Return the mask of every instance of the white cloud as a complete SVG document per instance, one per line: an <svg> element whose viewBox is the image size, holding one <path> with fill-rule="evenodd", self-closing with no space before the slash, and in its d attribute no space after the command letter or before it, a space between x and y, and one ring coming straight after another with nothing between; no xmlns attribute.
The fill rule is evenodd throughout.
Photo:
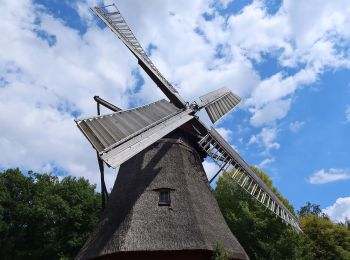
<svg viewBox="0 0 350 260"><path fill-rule="evenodd" d="M275 158L266 158L257 165L257 168L261 169L265 167L269 164L270 164L275 161Z"/></svg>
<svg viewBox="0 0 350 260"><path fill-rule="evenodd" d="M323 212L327 214L331 219L332 220L336 222L344 222L346 218L349 219L350 219L350 197L345 197L343 198L338 198L334 204L324 209L323 208Z"/></svg>
<svg viewBox="0 0 350 260"><path fill-rule="evenodd" d="M154 16L154 5L152 1L146 3L133 1L126 3L120 2L121 10L126 13L125 17L131 18L130 23L143 43L154 43L158 46L151 57L160 69L170 80L179 84L180 92L189 100L196 98L200 95L224 85L228 86L244 98L248 98L246 105L252 113L251 123L255 126L261 126L285 118L291 106L290 97L299 89L316 81L326 68L349 67L347 53L341 51L337 47L350 41L350 35L346 29L349 22L350 8L342 8L347 2L343 0L338 3L317 3L318 7L314 8L315 2L303 3L284 1L279 11L274 15L269 15L266 10L263 1L255 1L237 14L229 16L227 22L211 5L211 1L193 1L187 10L183 10L181 1L161 6L157 5L158 15ZM261 81L250 60L251 57L260 63L262 54L270 53L283 65L295 68L296 73L288 76L283 70ZM153 87L149 83L140 92L150 100ZM225 56L221 59L214 59L218 45L224 50ZM213 19L206 21L202 16L203 11L213 14ZM303 33L300 33L300 15L307 25L302 27ZM313 9L312 15L305 15L305 10ZM199 29L203 36L194 33L194 29ZM231 1L220 1L224 6ZM174 13L171 17L167 16L169 12ZM127 6L136 6L132 10ZM168 46L172 46L171 52Z"/></svg>
<svg viewBox="0 0 350 260"><path fill-rule="evenodd" d="M289 128L291 132L295 133L299 132L302 127L304 126L305 122L301 121L294 121L296 122L292 122L289 124Z"/></svg>
<svg viewBox="0 0 350 260"><path fill-rule="evenodd" d="M135 66L127 56L120 55L118 60L111 57L110 52L114 52L117 56L121 51L112 35L106 34L95 26L91 26L83 36L79 35L78 31L66 26L62 20L58 20L46 13L43 8L33 4L29 1L4 1L2 5L4 13L1 18L0 29L7 37L0 37L0 74L6 84L0 88L0 121L2 122L0 130L0 146L3 152L0 161L0 167L19 167L42 172L57 168L72 175L87 178L94 183L99 183L99 175L94 151L75 126L73 114L93 115L97 112L91 97L95 94L105 97L123 107L127 107L129 98L125 93L132 87L129 83L132 78L130 71ZM37 30L56 38L56 42L50 46L45 38L37 36ZM115 175L113 171L106 171L106 179ZM113 183L107 183L110 187ZM107 51L105 46L109 46Z"/></svg>
<svg viewBox="0 0 350 260"><path fill-rule="evenodd" d="M277 137L278 130L275 128L263 128L261 132L259 134L255 135L252 136L249 141L248 144L256 144L263 147L268 151L271 149L278 149L280 148L280 144L279 143L275 141Z"/></svg>
<svg viewBox="0 0 350 260"><path fill-rule="evenodd" d="M349 67L349 53L342 50L342 46L346 46L350 41L350 34L346 29L350 24L350 9L345 0L341 1L314 1L302 2L286 0L275 15L268 15L263 1L255 1L246 7L237 15L229 17L226 32L223 38L230 39L231 48L240 47L245 56L252 58L259 62L263 61L261 55L268 53L280 61L281 65L295 68L297 73L287 76L281 71L262 81L252 89L252 94L248 99L246 103L253 114L251 120L252 125L259 126L281 119L287 115L291 106L285 106L283 110L268 104L288 99L300 88L315 82L322 73L328 68ZM266 118L261 114L266 115L265 107L274 112ZM214 38L215 34L209 34L210 39Z"/></svg>
<svg viewBox="0 0 350 260"><path fill-rule="evenodd" d="M203 166L205 171L207 175L208 180L209 180L216 174L219 169L218 165L216 163L208 161L209 160L205 160L204 162L203 160Z"/></svg>
<svg viewBox="0 0 350 260"><path fill-rule="evenodd" d="M94 6L101 6L103 5L103 1L101 0L79 0L77 1L72 1L68 3L68 4L72 6L72 8L76 9L81 19L85 22L90 25L92 25L93 21L93 15L92 17L90 8Z"/></svg>
<svg viewBox="0 0 350 260"><path fill-rule="evenodd" d="M42 7L35 5L30 1L4 1L3 6L4 15L1 17L0 30L8 36L0 38L0 70L1 80L7 84L0 89L1 123L0 133L1 137L0 146L5 155L0 158L0 167L21 167L41 171L51 170L55 167L76 176L83 176L95 183L99 182L95 153L76 127L73 114L79 113L83 116L92 115L96 113L92 96L97 94L124 108L128 107L130 96L135 80L131 72L138 66L134 58L108 29L100 30L93 21L91 13L84 11L94 1L78 2L77 8L82 18L87 24L87 31L82 35L76 30L69 27L63 20L54 18ZM196 23L207 3L200 1L194 1L183 10L183 3L178 2L158 3L146 3L133 1L134 3L120 3L132 27L136 29L136 34L145 47L152 42L156 43L157 48L152 55L153 60L165 75L171 75L170 80L181 83L182 88L181 92L187 97L192 98L221 86L228 82L245 82L255 78L249 63L239 60L229 64L216 64L217 69L208 70L208 66L214 66L211 62L216 47L208 44L194 31ZM136 96L145 102L164 97L150 80L148 76L144 76L146 83ZM41 31L55 38L56 42L50 46L45 38L39 37L35 31ZM111 187L114 172L106 176ZM193 77L193 70L196 66L197 77ZM170 11L176 15L169 16ZM227 136L230 130L225 130Z"/></svg>
<svg viewBox="0 0 350 260"><path fill-rule="evenodd" d="M233 2L235 0L220 0L218 1L220 6L223 8L227 8L229 4Z"/></svg>
<svg viewBox="0 0 350 260"><path fill-rule="evenodd" d="M55 167L75 176L83 176L95 183L99 182L98 172L94 151L75 126L73 114L79 113L83 116L92 115L96 113L92 96L97 94L122 107L127 108L135 81L131 71L138 67L135 59L108 29L101 30L94 22L92 13L85 10L96 1L80 1L75 6L88 29L82 34L70 27L61 19L56 19L43 8L28 1L4 1L2 5L4 14L1 18L0 29L6 37L0 37L0 66L1 84L6 83L0 90L0 104L1 110L0 147L4 153L0 160L0 167L19 167L42 171L51 170ZM120 3L120 8L143 45L147 47L150 42L155 43L157 47L151 57L160 70L172 81L181 84L181 92L188 100L229 83L235 82L235 87L242 89L245 82L250 82L254 85L258 79L250 64L244 57L240 56L231 63L212 62L216 47L209 44L195 32L196 21L202 18L201 14L208 8L210 2L200 1L181 1L155 2L129 1ZM138 99L145 102L164 97L150 80L148 76L144 76L146 83L137 95ZM55 38L56 42L50 46L45 38L37 36L36 30ZM111 187L114 174L112 170L106 177ZM195 76L192 69L196 70Z"/></svg>
<svg viewBox="0 0 350 260"><path fill-rule="evenodd" d="M291 98L285 98L292 96L295 91L303 85L313 83L316 79L316 72L312 69L303 69L293 75L286 77L282 73L278 73L262 81L253 91L251 95L247 100L246 104L250 107L249 111L253 113L250 121L252 125L259 126L270 123L283 118L287 115L291 106Z"/></svg>
<svg viewBox="0 0 350 260"><path fill-rule="evenodd" d="M252 116L250 120L250 123L254 126L261 126L268 123L274 123L276 120L284 118L289 110L291 103L291 99L286 99L288 100L278 100L272 101L268 103L260 109L256 110L255 109L251 109L251 111L254 111Z"/></svg>
<svg viewBox="0 0 350 260"><path fill-rule="evenodd" d="M342 180L346 180L350 179L350 172L343 169L339 169L331 168L328 171L323 169L322 169L316 172L311 176L309 177L308 181L312 184L323 184Z"/></svg>
<svg viewBox="0 0 350 260"><path fill-rule="evenodd" d="M224 139L229 142L229 141L231 138L233 132L230 129L222 127L218 127L220 128L215 128Z"/></svg>
<svg viewBox="0 0 350 260"><path fill-rule="evenodd" d="M314 82L326 68L348 67L347 53L339 51L336 46L348 43L350 38L349 27L350 7L345 0L316 3L312 1L303 4L296 1L285 1L276 15L267 15L262 1L255 1L237 14L229 16L227 20L215 10L210 0L176 1L149 1L132 0L118 2L118 6L144 47L152 43L157 46L150 56L163 74L178 86L180 94L190 101L205 93L227 85L237 94L247 99L246 106L252 114L250 122L255 126L262 126L285 118L292 104L292 97L299 88ZM140 104L164 97L142 71L145 83L137 94L133 93L135 78L131 72L138 67L135 59L108 29L99 29L88 7L102 1L93 0L79 1L72 5L78 12L87 30L81 34L62 19L54 18L49 12L28 0L18 1L3 0L2 5L2 15L0 19L0 30L5 37L0 37L0 121L0 148L3 152L0 161L0 167L19 167L42 170L58 167L75 176L83 176L98 183L98 174L94 151L75 126L73 114L79 113L84 116L95 114L95 105L92 100L92 95L99 95L124 108L136 99ZM252 65L251 59L262 62L261 53L273 54L282 65L293 67L296 73L291 76L281 71L262 81ZM255 143L270 149L278 149L277 129L265 126L260 133L252 137L249 143ZM57 39L51 47L45 38L39 37L35 31L41 31ZM205 12L213 14L213 20L207 21L201 15ZM218 46L222 46L224 57L216 58ZM231 0L222 0L223 7ZM114 173L110 173L109 180L113 179ZM202 35L196 33L197 29L202 31ZM227 130L223 134L231 135Z"/></svg>
<svg viewBox="0 0 350 260"><path fill-rule="evenodd" d="M346 116L347 123L348 122L350 122L350 107L348 107L345 112Z"/></svg>

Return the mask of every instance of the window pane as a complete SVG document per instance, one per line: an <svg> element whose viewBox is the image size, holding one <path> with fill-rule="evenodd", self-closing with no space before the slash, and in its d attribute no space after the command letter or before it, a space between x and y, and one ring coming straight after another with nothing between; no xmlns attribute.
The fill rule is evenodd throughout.
<svg viewBox="0 0 350 260"><path fill-rule="evenodd" d="M164 204L170 204L170 191L160 191L159 194L159 203Z"/></svg>

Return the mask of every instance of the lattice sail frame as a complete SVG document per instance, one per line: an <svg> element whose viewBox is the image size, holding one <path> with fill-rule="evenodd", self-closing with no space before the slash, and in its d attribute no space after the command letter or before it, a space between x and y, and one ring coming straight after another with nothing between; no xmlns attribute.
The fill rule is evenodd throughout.
<svg viewBox="0 0 350 260"><path fill-rule="evenodd" d="M234 107L238 105L241 100L241 98L234 94L230 90L225 87L224 87L217 90L210 92L205 95L200 97L201 102L200 107L204 107L208 115L212 122L212 124L216 122L226 114L230 112Z"/></svg>
<svg viewBox="0 0 350 260"><path fill-rule="evenodd" d="M92 11L108 26L129 49L136 57L139 63L149 76L154 80L157 85L175 106L181 108L185 108L185 102L174 87L165 78L159 71L147 55L147 54L138 41L131 30L118 9L114 3L113 4L100 7L91 7Z"/></svg>
<svg viewBox="0 0 350 260"><path fill-rule="evenodd" d="M147 105L133 109L115 112L111 114L103 115L80 119L77 119L76 122L78 127L96 150L101 158L110 166L114 169L161 138L192 119L195 111L190 108L178 109L171 103L163 99Z"/></svg>
<svg viewBox="0 0 350 260"><path fill-rule="evenodd" d="M232 147L212 128L211 128L206 136L203 137L199 142L200 147L206 152L219 167L218 175L225 172L228 173L232 180L236 182L244 190L277 216L287 223L294 227L298 232L302 232L295 217L266 185L250 168Z"/></svg>

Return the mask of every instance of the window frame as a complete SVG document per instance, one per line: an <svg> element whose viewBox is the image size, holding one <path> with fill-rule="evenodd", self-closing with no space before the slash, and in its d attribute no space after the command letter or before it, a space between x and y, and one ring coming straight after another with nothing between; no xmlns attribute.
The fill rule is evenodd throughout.
<svg viewBox="0 0 350 260"><path fill-rule="evenodd" d="M161 206L170 206L171 204L171 191L175 190L174 189L168 188L161 188L159 189L155 189L154 192L155 190L158 194L158 205Z"/></svg>

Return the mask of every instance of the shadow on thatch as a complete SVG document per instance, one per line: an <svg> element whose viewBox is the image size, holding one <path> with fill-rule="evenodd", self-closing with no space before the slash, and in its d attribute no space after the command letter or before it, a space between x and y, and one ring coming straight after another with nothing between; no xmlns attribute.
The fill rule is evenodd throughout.
<svg viewBox="0 0 350 260"><path fill-rule="evenodd" d="M130 165L130 161L125 162L119 169L119 173L125 173L123 174L118 174L116 181L105 209L101 216L101 220L97 228L78 254L77 259L84 258L94 255L99 255L102 250L106 247L120 248L123 241L113 238L112 237L120 227L124 232L118 232L119 237L125 232L127 232L128 227L127 225L121 226L123 224L128 223L127 218L129 214L132 214L132 209L138 198L142 195L153 180L161 170L161 167L156 168L157 164L162 156L171 148L171 145L164 143L157 143L145 150L150 150L156 145L160 146L154 157L142 168L142 164L145 153L141 153L135 156L142 157L137 160L132 160L133 165ZM108 245L108 241L113 241L115 245ZM136 169L140 169L137 171L131 170L131 168Z"/></svg>

